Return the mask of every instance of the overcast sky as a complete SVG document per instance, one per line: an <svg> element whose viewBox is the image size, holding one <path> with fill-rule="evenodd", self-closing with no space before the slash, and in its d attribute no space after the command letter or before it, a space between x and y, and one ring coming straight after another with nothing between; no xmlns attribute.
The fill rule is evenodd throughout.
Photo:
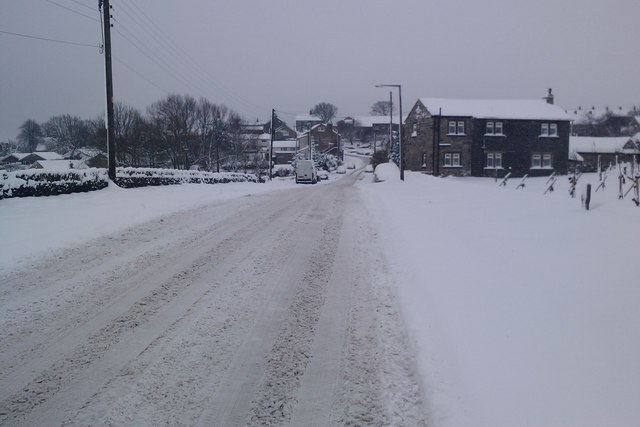
<svg viewBox="0 0 640 427"><path fill-rule="evenodd" d="M114 64L114 92L116 100L144 108L170 93L190 94L224 104L251 120L268 118L272 107L282 112L281 118L291 123L294 113L304 113L321 101L336 104L339 116L367 114L375 101L388 99L389 89L375 89L376 83L401 84L405 112L421 97L490 98L541 98L552 87L558 104L565 108L640 105L640 0L282 0L187 0L175 1L141 0L112 0L114 22L112 37ZM20 124L29 117L41 123L53 115L66 113L94 119L104 111L104 59L96 46L102 42L96 0L0 0L0 31L85 44L96 47L61 44L0 33L0 141L16 137Z"/></svg>

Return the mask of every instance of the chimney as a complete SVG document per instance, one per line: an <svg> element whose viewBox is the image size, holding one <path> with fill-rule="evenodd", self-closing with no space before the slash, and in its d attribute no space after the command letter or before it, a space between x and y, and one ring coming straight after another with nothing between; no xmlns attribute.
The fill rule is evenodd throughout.
<svg viewBox="0 0 640 427"><path fill-rule="evenodd" d="M552 90L550 87L548 90L548 94L543 99L549 104L554 104L554 95L552 94Z"/></svg>

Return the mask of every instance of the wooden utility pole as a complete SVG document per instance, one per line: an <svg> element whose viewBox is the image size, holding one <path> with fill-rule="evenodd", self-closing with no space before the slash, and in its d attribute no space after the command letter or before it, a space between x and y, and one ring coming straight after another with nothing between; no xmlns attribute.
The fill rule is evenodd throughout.
<svg viewBox="0 0 640 427"><path fill-rule="evenodd" d="M103 20L105 68L106 86L106 103L107 125L107 139L108 161L108 175L110 179L115 182L116 175L115 136L114 109L113 83L112 80L112 65L111 48L110 31L111 25L110 21L111 17L111 7L108 0L99 0L98 5L100 10L102 7Z"/></svg>
<svg viewBox="0 0 640 427"><path fill-rule="evenodd" d="M271 121L270 128L270 138L269 159L269 180L273 179L272 178L272 168L273 152L273 148L274 136L276 129L274 125L275 115L275 109L272 109Z"/></svg>

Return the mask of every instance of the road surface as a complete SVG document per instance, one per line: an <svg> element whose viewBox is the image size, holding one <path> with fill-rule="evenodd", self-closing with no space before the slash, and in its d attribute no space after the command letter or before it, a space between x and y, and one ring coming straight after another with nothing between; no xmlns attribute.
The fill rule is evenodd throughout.
<svg viewBox="0 0 640 427"><path fill-rule="evenodd" d="M356 173L336 181L228 201L170 215L51 255L29 269L0 277L0 425L50 426L123 425L226 426L279 425L306 426L351 425L425 425L424 406L410 344L407 340L378 237L358 196L357 180L366 176Z"/></svg>

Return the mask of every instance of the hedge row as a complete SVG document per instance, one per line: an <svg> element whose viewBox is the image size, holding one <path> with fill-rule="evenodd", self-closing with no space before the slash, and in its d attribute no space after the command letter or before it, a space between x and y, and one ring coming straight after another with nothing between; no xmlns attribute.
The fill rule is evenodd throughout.
<svg viewBox="0 0 640 427"><path fill-rule="evenodd" d="M34 169L0 173L0 198L39 196L46 196L98 190L104 188L108 185L108 179L105 169L89 168L91 169L83 169L63 171L50 171Z"/></svg>
<svg viewBox="0 0 640 427"><path fill-rule="evenodd" d="M103 169L90 168L64 171L52 171L33 169L10 172L0 172L0 199L14 197L47 196L99 190L108 186L107 170ZM218 173L164 169L140 168L117 168L115 184L124 188L192 183L213 184L235 182L257 182L255 175L240 173Z"/></svg>
<svg viewBox="0 0 640 427"><path fill-rule="evenodd" d="M116 183L119 187L128 188L149 186L170 185L188 183L198 183L211 184L235 182L257 182L256 176L251 174L226 172L218 173L169 169L139 168L118 168L116 172Z"/></svg>

